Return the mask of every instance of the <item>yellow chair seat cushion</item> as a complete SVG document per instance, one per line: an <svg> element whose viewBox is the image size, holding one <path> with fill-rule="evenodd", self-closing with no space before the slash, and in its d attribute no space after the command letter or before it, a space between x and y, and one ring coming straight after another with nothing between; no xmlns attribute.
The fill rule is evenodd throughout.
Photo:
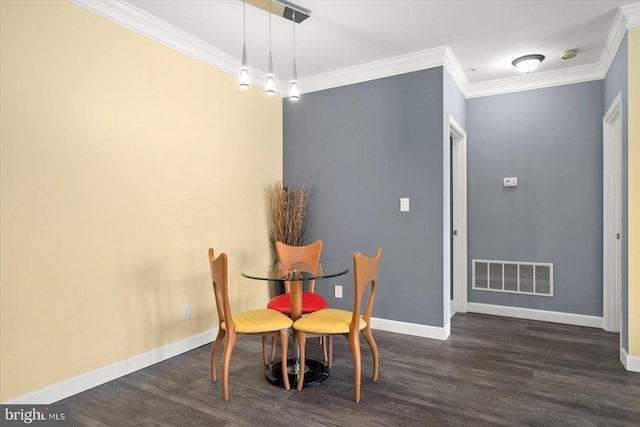
<svg viewBox="0 0 640 427"><path fill-rule="evenodd" d="M303 317L296 321L293 325L294 329L311 333L328 334L341 334L349 332L352 316L352 312L338 309L325 309L314 312ZM360 316L359 323L359 330L364 329L367 325L366 321Z"/></svg>
<svg viewBox="0 0 640 427"><path fill-rule="evenodd" d="M282 330L290 328L293 322L289 317L275 310L269 309L255 309L231 315L235 326L235 331L239 333L257 333ZM226 322L222 322L221 327L226 330Z"/></svg>

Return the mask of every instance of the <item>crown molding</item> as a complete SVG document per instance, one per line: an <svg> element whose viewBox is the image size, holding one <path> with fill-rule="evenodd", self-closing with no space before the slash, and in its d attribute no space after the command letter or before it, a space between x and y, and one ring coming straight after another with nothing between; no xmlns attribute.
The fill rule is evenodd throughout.
<svg viewBox="0 0 640 427"><path fill-rule="evenodd" d="M626 29L640 26L640 3L636 3L628 5L626 5L619 8L627 19L626 25Z"/></svg>
<svg viewBox="0 0 640 427"><path fill-rule="evenodd" d="M301 93L308 93L441 66L445 68L466 98L480 97L582 82L603 79L606 75L627 29L640 25L640 2L620 7L608 35L605 48L598 63L567 68L566 69L518 76L475 83L470 83L448 45L350 67L334 71L304 77L299 81ZM234 76L238 73L240 60L182 31L127 3L114 0L67 0L74 4L209 65ZM251 84L263 88L267 74L250 66ZM281 97L284 92L285 84L276 78L276 90Z"/></svg>
<svg viewBox="0 0 640 427"><path fill-rule="evenodd" d="M602 72L599 64L586 65L573 67L560 70L523 75L483 82L469 84L466 92L464 92L466 98L472 98L502 94L549 87L602 79Z"/></svg>
<svg viewBox="0 0 640 427"><path fill-rule="evenodd" d="M363 82L396 75L408 73L443 65L443 58L448 47L444 46L385 59L354 66L330 72L309 76L301 79L301 93L307 93Z"/></svg>
<svg viewBox="0 0 640 427"><path fill-rule="evenodd" d="M79 6L102 17L200 61L235 77L239 72L241 60L230 55L171 25L125 2L113 0L67 0L73 4ZM249 66L251 84L263 88L266 81L266 73ZM283 93L284 83L276 79L276 92L279 94Z"/></svg>
<svg viewBox="0 0 640 427"><path fill-rule="evenodd" d="M614 19L614 21L607 36L605 48L601 55L599 63L601 70L601 78L605 77L616 55L621 42L623 39L627 29L627 24L628 20L622 8L619 8Z"/></svg>
<svg viewBox="0 0 640 427"><path fill-rule="evenodd" d="M457 60L454 55L451 49L447 46L444 53L443 62L444 67L448 72L452 79L466 98L469 90L469 83L467 78L462 68Z"/></svg>

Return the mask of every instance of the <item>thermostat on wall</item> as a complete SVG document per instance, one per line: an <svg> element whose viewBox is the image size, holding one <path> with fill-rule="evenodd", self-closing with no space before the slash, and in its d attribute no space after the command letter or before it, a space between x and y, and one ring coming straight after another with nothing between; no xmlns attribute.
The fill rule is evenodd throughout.
<svg viewBox="0 0 640 427"><path fill-rule="evenodd" d="M516 187L518 184L518 178L516 177L505 177L503 181L504 183L504 187Z"/></svg>

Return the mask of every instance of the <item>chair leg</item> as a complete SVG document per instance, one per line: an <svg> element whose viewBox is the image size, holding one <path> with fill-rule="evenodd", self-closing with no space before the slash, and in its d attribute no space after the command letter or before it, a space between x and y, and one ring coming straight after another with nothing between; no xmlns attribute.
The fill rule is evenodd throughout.
<svg viewBox="0 0 640 427"><path fill-rule="evenodd" d="M271 340L271 350L270 359L270 363L274 363L273 362L275 358L275 337L272 337Z"/></svg>
<svg viewBox="0 0 640 427"><path fill-rule="evenodd" d="M297 390L300 391L302 390L304 381L304 367L306 362L305 359L305 351L306 337L305 333L301 331L296 332L299 352L299 358L300 370L298 374Z"/></svg>
<svg viewBox="0 0 640 427"><path fill-rule="evenodd" d="M262 346L263 362L265 366L265 367L271 363L273 363L275 358L275 337L271 337L271 347L269 355L267 355L267 338L266 336L262 336Z"/></svg>
<svg viewBox="0 0 640 427"><path fill-rule="evenodd" d="M321 337L320 338L320 344L322 345L323 353L323 359L328 365L328 347L327 349L328 343L328 336L323 336Z"/></svg>
<svg viewBox="0 0 640 427"><path fill-rule="evenodd" d="M332 335L328 335L320 337L321 343L323 347L323 358L324 362L326 362L328 367L331 368L332 362L332 339L333 339Z"/></svg>
<svg viewBox="0 0 640 427"><path fill-rule="evenodd" d="M222 362L223 392L223 398L225 402L229 400L228 380L229 374L229 368L231 356L236 339L235 334L229 334L226 339L224 346Z"/></svg>
<svg viewBox="0 0 640 427"><path fill-rule="evenodd" d="M354 401L359 402L360 400L361 369L361 359L360 348L359 333L349 333L348 340L351 348L354 368Z"/></svg>
<svg viewBox="0 0 640 427"><path fill-rule="evenodd" d="M216 364L217 352L221 342L224 337L225 333L224 329L219 326L218 332L213 345L211 355L211 377L213 381L217 381L216 372Z"/></svg>
<svg viewBox="0 0 640 427"><path fill-rule="evenodd" d="M263 363L265 367L269 364L269 362L267 356L267 346L266 342L267 338L266 336L262 336L261 339L262 345L262 349Z"/></svg>
<svg viewBox="0 0 640 427"><path fill-rule="evenodd" d="M281 357L281 364L283 381L285 390L290 390L290 385L288 376L287 361L288 341L289 329L280 330Z"/></svg>
<svg viewBox="0 0 640 427"><path fill-rule="evenodd" d="M371 329L367 326L362 332L371 350L373 362L373 369L372 380L377 382L378 376L378 352L376 343L372 334Z"/></svg>

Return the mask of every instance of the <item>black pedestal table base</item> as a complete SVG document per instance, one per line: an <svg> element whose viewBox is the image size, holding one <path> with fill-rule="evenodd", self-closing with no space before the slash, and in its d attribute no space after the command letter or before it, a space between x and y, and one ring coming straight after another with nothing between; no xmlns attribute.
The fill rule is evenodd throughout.
<svg viewBox="0 0 640 427"><path fill-rule="evenodd" d="M329 369L326 363L322 361L311 360L307 359L305 365L304 380L303 387L307 387L319 385L329 377ZM282 387L284 386L281 362L277 362L270 365L266 368L266 379L272 384ZM295 372L295 359L288 359L287 361L289 381L291 388L296 388L297 384L297 376Z"/></svg>

